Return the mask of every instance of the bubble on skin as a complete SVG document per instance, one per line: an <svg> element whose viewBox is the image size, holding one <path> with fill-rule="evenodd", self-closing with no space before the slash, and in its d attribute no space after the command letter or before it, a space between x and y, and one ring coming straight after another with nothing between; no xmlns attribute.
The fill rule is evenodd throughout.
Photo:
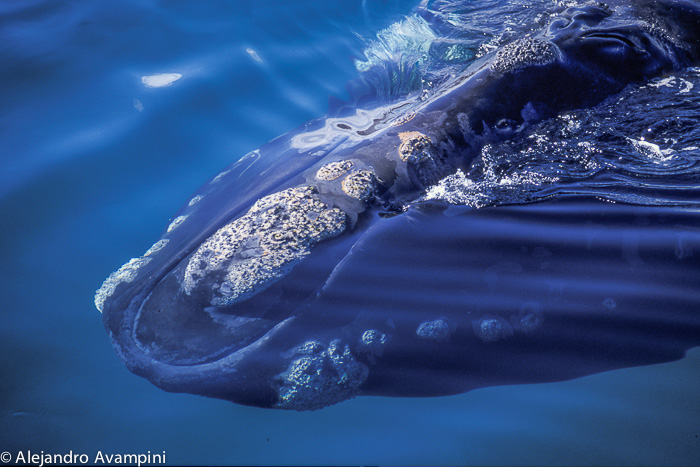
<svg viewBox="0 0 700 467"><path fill-rule="evenodd" d="M606 309L611 310L615 309L617 305L615 300L612 298L608 298L603 301L603 304Z"/></svg>
<svg viewBox="0 0 700 467"><path fill-rule="evenodd" d="M347 175L343 180L341 185L343 192L352 198L365 202L367 202L375 192L377 184L377 180L375 176L371 171L362 169L354 171Z"/></svg>
<svg viewBox="0 0 700 467"><path fill-rule="evenodd" d="M297 410L316 410L355 397L359 391L359 387L364 383L369 373L367 366L357 361L351 352L349 346L343 344L338 340L333 340L326 349L317 341L309 341L299 346L297 352L301 357L291 362L286 371L278 375L273 380L273 386L276 390L278 395L277 408Z"/></svg>
<svg viewBox="0 0 700 467"><path fill-rule="evenodd" d="M198 195L196 196L195 196L189 201L188 206L189 207L191 207L196 204L204 198L203 195Z"/></svg>
<svg viewBox="0 0 700 467"><path fill-rule="evenodd" d="M159 251L169 243L169 239L161 239L152 246L140 257L130 259L127 263L123 265L116 271L112 272L95 293L94 302L97 309L102 313L106 299L110 297L114 292L119 284L132 282L136 277L140 268L146 265L152 261L151 256Z"/></svg>
<svg viewBox="0 0 700 467"><path fill-rule="evenodd" d="M446 318L440 318L435 320L422 322L418 327L415 334L420 338L441 341L448 340L452 332L449 324Z"/></svg>
<svg viewBox="0 0 700 467"><path fill-rule="evenodd" d="M168 234L169 233L176 229L178 227L186 220L188 216L186 215L182 215L184 216L179 216L174 219L170 224L167 229Z"/></svg>
<svg viewBox="0 0 700 467"><path fill-rule="evenodd" d="M353 161L345 160L342 161L332 162L320 167L316 174L316 178L319 180L324 180L329 181L334 180L338 178L348 172L354 165Z"/></svg>
<svg viewBox="0 0 700 467"><path fill-rule="evenodd" d="M401 159L406 162L417 164L431 157L430 153L431 143L431 139L422 133L415 131L408 132L402 132L398 135L401 141L398 152Z"/></svg>
<svg viewBox="0 0 700 467"><path fill-rule="evenodd" d="M228 306L250 297L264 290L290 272L296 264L309 254L312 246L325 239L335 237L344 231L347 225L345 213L337 208L331 208L320 199L316 187L302 186L274 193L258 200L246 214L224 226L203 243L189 259L181 286L188 296L203 282L212 294L211 306ZM213 280L203 280L212 276Z"/></svg>

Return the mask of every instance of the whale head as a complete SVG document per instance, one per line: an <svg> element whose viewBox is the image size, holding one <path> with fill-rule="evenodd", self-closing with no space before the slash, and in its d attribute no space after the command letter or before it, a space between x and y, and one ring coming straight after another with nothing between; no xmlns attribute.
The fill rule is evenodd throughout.
<svg viewBox="0 0 700 467"><path fill-rule="evenodd" d="M570 7L557 19L550 24L546 34L558 48L565 62L574 69L588 69L611 80L624 83L646 79L695 64L700 60L700 8L697 3L685 0L665 0L659 1L638 0L630 2L610 5L592 2L580 7Z"/></svg>
<svg viewBox="0 0 700 467"><path fill-rule="evenodd" d="M353 266L367 250L387 260L379 263L387 279L380 287L394 287L396 296L412 297L411 281L390 263L402 254L418 255L426 245L404 239L404 232L431 219L395 206L395 201L415 188L415 180L428 181L438 166L450 168L450 153L456 146L436 138L448 124L436 98L424 115L406 114L387 124L379 136L347 138L343 132L327 130L330 121L313 123L254 152L209 182L183 207L154 246L113 273L98 291L95 300L119 355L131 370L169 391L189 392L255 406L313 410L363 393L374 365L395 348L407 355L396 368L386 368L382 382L395 378L412 387L401 389L387 381L385 391L375 383L370 394L451 394L475 387L444 361L445 376L428 380L412 364L440 359L424 352L450 349L449 338L456 328L448 315L411 325L412 313L394 314L386 302L369 300L365 268ZM489 77L497 91L516 74L555 63L572 76L592 76L583 89L559 82L560 92L584 94L592 86L611 93L630 81L645 79L700 62L700 5L690 0L636 0L605 5L595 2L567 9L535 38L526 38L491 55ZM496 342L508 335L530 335L540 321L535 311L509 318L490 316L462 328L478 333L480 342ZM448 247L425 260L453 268ZM458 293L457 284L437 285L445 298ZM427 225L422 229L426 238L444 233L449 227L434 229ZM461 128L468 118L456 114L454 128ZM380 238L384 246L370 248L369 240ZM470 96L473 102L489 101L482 95ZM425 122L432 122L434 133L428 134ZM571 106L589 102L570 98ZM481 82L470 88L479 94ZM441 241L456 248L443 234ZM316 142L302 147L299 140Z"/></svg>

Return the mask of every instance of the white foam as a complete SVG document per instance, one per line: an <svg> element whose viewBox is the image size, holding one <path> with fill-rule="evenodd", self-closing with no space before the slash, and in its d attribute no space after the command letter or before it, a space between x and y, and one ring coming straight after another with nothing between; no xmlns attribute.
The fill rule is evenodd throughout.
<svg viewBox="0 0 700 467"><path fill-rule="evenodd" d="M666 78L653 80L648 86L656 88L665 87L672 88L679 87L679 94L684 94L688 93L692 90L694 86L691 82L679 77L671 76Z"/></svg>
<svg viewBox="0 0 700 467"><path fill-rule="evenodd" d="M647 157L656 162L664 162L673 158L674 151L671 149L661 149L659 145L642 140L633 139L628 137L627 140L635 149L638 153Z"/></svg>
<svg viewBox="0 0 700 467"><path fill-rule="evenodd" d="M361 72L367 71L373 66L382 62L394 60L398 57L414 54L419 57L423 54L427 54L433 41L437 36L426 20L416 15L412 15L403 20L398 22L379 32L376 40L372 42L364 52L365 60L356 60L355 65L357 70Z"/></svg>

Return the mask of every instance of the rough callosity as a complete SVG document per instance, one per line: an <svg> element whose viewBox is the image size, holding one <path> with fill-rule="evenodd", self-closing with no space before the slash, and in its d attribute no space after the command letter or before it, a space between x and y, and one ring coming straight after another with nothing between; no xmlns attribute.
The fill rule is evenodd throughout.
<svg viewBox="0 0 700 467"><path fill-rule="evenodd" d="M359 348L361 352L366 352L374 355L381 356L385 348L389 342L389 338L386 334L374 329L369 329L364 332L360 338L359 343Z"/></svg>
<svg viewBox="0 0 700 467"><path fill-rule="evenodd" d="M345 213L337 208L331 208L319 198L317 190L310 186L301 186L274 193L257 201L246 214L221 228L199 247L188 262L182 284L185 292L190 295L204 278L209 278L205 285L212 290L211 304L215 306L227 306L255 295L286 275L299 261L309 254L311 246L325 239L335 237L344 231L347 225Z"/></svg>
<svg viewBox="0 0 700 467"><path fill-rule="evenodd" d="M188 216L187 215L183 215L177 217L171 222L167 228L167 233L171 232L177 228L186 220Z"/></svg>
<svg viewBox="0 0 700 467"><path fill-rule="evenodd" d="M351 161L347 160L338 161L329 163L324 165L318 170L315 177L319 180L331 181L336 179L348 172L355 164Z"/></svg>
<svg viewBox="0 0 700 467"><path fill-rule="evenodd" d="M343 192L352 198L365 202L369 201L372 196L375 192L377 187L377 178L371 171L364 169L351 172L342 180L342 188Z"/></svg>
<svg viewBox="0 0 700 467"><path fill-rule="evenodd" d="M113 294L119 284L124 282L128 283L133 281L136 277L140 268L153 260L150 256L156 253L165 247L170 240L162 239L157 242L139 258L133 258L110 275L103 283L100 288L96 291L94 301L97 309L103 313L104 304L105 300Z"/></svg>
<svg viewBox="0 0 700 467"><path fill-rule="evenodd" d="M452 332L449 324L446 318L440 318L433 321L427 321L420 324L416 331L416 335L420 338L440 341L444 341L448 340Z"/></svg>
<svg viewBox="0 0 700 467"><path fill-rule="evenodd" d="M104 304L105 300L113 294L119 284L126 282L132 282L135 278L140 268L151 261L151 258L139 257L141 258L133 258L114 272L105 280L100 288L95 292L94 302L97 309L101 312L103 312Z"/></svg>
<svg viewBox="0 0 700 467"><path fill-rule="evenodd" d="M527 37L505 45L497 54L495 60L492 65L493 70L500 73L504 73L517 70L534 65L544 65L553 62L557 58L556 48L553 44L543 39Z"/></svg>
<svg viewBox="0 0 700 467"><path fill-rule="evenodd" d="M499 317L492 316L494 317L484 317L478 320L473 323L474 330L476 334L483 342L488 343L495 342L499 340L509 338L513 333L513 328L507 321Z"/></svg>
<svg viewBox="0 0 700 467"><path fill-rule="evenodd" d="M286 371L278 376L275 381L279 399L277 405L280 408L296 410L315 410L349 399L357 395L359 388L368 377L368 368L363 364L357 361L347 345L342 345L339 340L333 340L325 350L323 345L316 341L309 341L299 347L296 352L300 357L291 362Z"/></svg>
<svg viewBox="0 0 700 467"><path fill-rule="evenodd" d="M431 141L427 136L422 133L414 131L399 133L399 137L402 142L399 147L399 157L405 162L417 164L431 157L430 153Z"/></svg>

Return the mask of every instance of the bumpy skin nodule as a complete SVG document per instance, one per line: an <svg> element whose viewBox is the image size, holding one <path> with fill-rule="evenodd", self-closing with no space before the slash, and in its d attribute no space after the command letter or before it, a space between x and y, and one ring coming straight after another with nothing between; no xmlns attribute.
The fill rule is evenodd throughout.
<svg viewBox="0 0 700 467"><path fill-rule="evenodd" d="M255 406L303 410L320 408L362 394L397 395L432 395L458 393L490 382L470 380L464 358L474 353L497 351L514 339L536 339L544 321L536 306L520 314L480 316L465 303L464 312L426 311L385 316L381 304L363 301L349 312L342 304L362 297L365 291L352 285L364 277L345 277L345 265L372 248L362 241L364 231L380 235L387 224L376 213L396 214L438 180L469 164L484 144L513 136L532 123L566 110L593 105L629 84L697 63L700 58L700 9L694 0L637 1L606 5L591 3L567 9L544 30L520 39L471 65L464 75L453 79L429 100L357 112L358 129L332 118L274 141L241 159L201 189L174 219L152 250L113 272L94 296L119 356L131 370L169 391L189 392ZM537 375L513 368L507 382L537 382ZM413 241L406 254L418 254L425 245ZM440 369L425 378L425 365ZM411 294L399 281L390 285ZM399 231L392 241L400 244L404 239ZM385 276L399 273L388 268Z"/></svg>
<svg viewBox="0 0 700 467"><path fill-rule="evenodd" d="M199 287L204 287L212 292L211 306L227 306L246 299L266 289L273 283L286 275L300 261L309 254L313 245L323 240L337 236L346 229L346 214L339 209L330 207L319 199L315 187L303 186L285 190L265 197L256 202L245 215L224 226L201 245L188 261L182 285L183 290L188 294Z"/></svg>

